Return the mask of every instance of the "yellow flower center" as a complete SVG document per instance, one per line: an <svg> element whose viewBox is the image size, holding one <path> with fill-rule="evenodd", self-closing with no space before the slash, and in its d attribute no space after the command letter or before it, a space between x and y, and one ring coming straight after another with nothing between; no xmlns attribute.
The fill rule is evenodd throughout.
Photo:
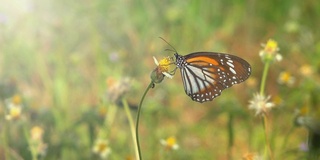
<svg viewBox="0 0 320 160"><path fill-rule="evenodd" d="M281 75L281 81L285 83L288 83L291 79L291 74L288 72L283 72Z"/></svg>
<svg viewBox="0 0 320 160"><path fill-rule="evenodd" d="M300 110L300 114L304 116L306 116L308 113L308 106L303 106Z"/></svg>
<svg viewBox="0 0 320 160"><path fill-rule="evenodd" d="M21 103L21 97L18 95L16 95L12 97L12 103L16 105L22 104Z"/></svg>
<svg viewBox="0 0 320 160"><path fill-rule="evenodd" d="M303 65L300 69L300 73L305 76L309 76L313 74L313 71L311 66L309 65Z"/></svg>
<svg viewBox="0 0 320 160"><path fill-rule="evenodd" d="M161 59L159 62L159 67L162 73L163 72L168 72L170 64L171 64L171 60L170 57L168 57Z"/></svg>
<svg viewBox="0 0 320 160"><path fill-rule="evenodd" d="M42 138L44 131L41 127L37 126L36 126L32 128L30 132L31 132L31 136L32 140L41 141L42 139Z"/></svg>
<svg viewBox="0 0 320 160"><path fill-rule="evenodd" d="M273 53L277 51L278 47L278 46L277 42L271 39L269 39L266 45L264 50L269 53Z"/></svg>
<svg viewBox="0 0 320 160"><path fill-rule="evenodd" d="M10 116L14 119L16 119L20 117L21 113L21 108L19 107L14 107L10 109Z"/></svg>
<svg viewBox="0 0 320 160"><path fill-rule="evenodd" d="M167 137L166 143L167 141L167 146L172 148L175 144L176 146L176 139L173 137L169 137L168 139Z"/></svg>
<svg viewBox="0 0 320 160"><path fill-rule="evenodd" d="M99 144L98 145L98 152L100 152L100 153L105 151L107 147L107 144L105 143L101 143Z"/></svg>

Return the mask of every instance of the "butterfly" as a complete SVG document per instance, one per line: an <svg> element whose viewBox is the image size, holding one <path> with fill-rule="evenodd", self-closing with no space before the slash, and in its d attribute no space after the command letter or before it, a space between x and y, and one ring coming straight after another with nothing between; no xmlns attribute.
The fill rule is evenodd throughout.
<svg viewBox="0 0 320 160"><path fill-rule="evenodd" d="M207 101L211 101L215 98L220 95L223 90L246 80L250 76L251 72L251 67L249 63L243 59L234 55L222 53L212 52L197 52L191 53L187 55L179 55L176 51L174 55L175 59L175 64L180 70L181 75L185 92L194 101L202 103Z"/></svg>
<svg viewBox="0 0 320 160"><path fill-rule="evenodd" d="M225 53L211 52L196 52L185 55L180 55L173 46L161 37L158 37L169 45L173 50L167 49L165 50L174 52L174 63L176 67L167 77L171 77L176 71L179 67L181 75L185 92L192 100L198 102L202 103L207 101L211 101L215 98L219 96L223 90L241 82L245 81L251 74L251 67L249 63L243 59L237 56Z"/></svg>

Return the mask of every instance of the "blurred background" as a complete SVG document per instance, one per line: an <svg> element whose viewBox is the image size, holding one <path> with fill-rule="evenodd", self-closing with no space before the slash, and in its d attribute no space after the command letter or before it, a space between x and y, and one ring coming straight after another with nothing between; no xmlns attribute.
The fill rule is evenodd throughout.
<svg viewBox="0 0 320 160"><path fill-rule="evenodd" d="M0 115L0 159L135 159L134 145L130 131L128 117L123 106L128 103L134 120L139 102L150 81L150 74L156 65L151 57L155 56L159 60L168 56L173 56L173 52L164 50L171 47L157 37L163 37L182 55L197 51L212 51L229 53L242 57L252 65L252 75L247 81L224 91L222 95L210 102L201 104L193 101L185 94L179 70L172 79L166 79L148 92L143 105L140 120L140 143L144 159L237 159L263 156L265 149L264 131L260 116L256 116L254 111L248 109L249 102L259 90L263 67L259 53L263 48L260 44L266 44L269 39L277 41L283 60L271 64L266 84L266 94L271 96L270 100L276 106L270 113L270 143L275 159L301 159L306 158L310 150L309 140L312 127L299 123L301 127L296 127L297 116L318 115L319 109L320 25L320 1L311 0L301 1L295 0L271 1L241 0L221 1L217 0L203 1L192 0L178 1L119 0L115 1L95 0L91 1L83 0L56 1L44 0L1 0L0 11L0 94L1 98ZM171 144L179 146L173 148Z"/></svg>

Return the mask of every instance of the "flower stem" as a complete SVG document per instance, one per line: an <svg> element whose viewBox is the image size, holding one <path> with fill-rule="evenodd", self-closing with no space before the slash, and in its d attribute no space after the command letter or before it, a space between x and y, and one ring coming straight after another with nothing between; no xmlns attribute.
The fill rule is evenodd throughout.
<svg viewBox="0 0 320 160"><path fill-rule="evenodd" d="M265 88L266 82L266 80L267 76L270 63L268 60L265 64L262 77L260 89L260 95L264 95Z"/></svg>
<svg viewBox="0 0 320 160"><path fill-rule="evenodd" d="M135 134L134 122L130 111L128 105L127 101L126 101L123 97L122 102L124 106L124 108L128 118L130 129L132 136L133 141L135 145L135 151L136 159L138 160L139 158L139 153L137 145L136 132Z"/></svg>
<svg viewBox="0 0 320 160"><path fill-rule="evenodd" d="M265 139L266 143L265 146L266 144L265 149L265 155L268 154L269 154L269 159L272 160L273 160L273 154L270 147L269 134L268 135L269 131L269 127L267 114L264 114L263 117L263 123L265 134ZM266 155L265 157L267 157Z"/></svg>
<svg viewBox="0 0 320 160"><path fill-rule="evenodd" d="M266 155L268 152L269 156L269 159L273 160L273 155L270 147L269 136L269 127L268 120L268 116L265 112L265 114L263 114L263 118L262 121L265 133L265 157L267 157ZM266 83L267 76L269 67L271 62L270 61L266 61L265 64L262 77L260 89L260 95L264 95Z"/></svg>
<svg viewBox="0 0 320 160"><path fill-rule="evenodd" d="M234 118L233 113L229 112L228 130L228 136L229 140L228 147L228 154L227 156L229 160L233 159L232 158L232 149L234 142L234 130L233 126Z"/></svg>
<svg viewBox="0 0 320 160"><path fill-rule="evenodd" d="M141 99L140 103L138 107L138 111L136 121L136 137L137 145L139 156L139 160L142 160L141 149L140 150L139 135L138 133L139 123L141 108L142 104L146 95L150 88L152 88L153 84L154 85L153 81L151 81L144 93Z"/></svg>

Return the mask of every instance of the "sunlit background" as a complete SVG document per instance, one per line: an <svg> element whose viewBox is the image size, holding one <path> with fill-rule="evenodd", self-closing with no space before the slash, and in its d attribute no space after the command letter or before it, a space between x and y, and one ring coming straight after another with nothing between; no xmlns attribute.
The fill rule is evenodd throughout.
<svg viewBox="0 0 320 160"><path fill-rule="evenodd" d="M271 97L269 101L275 105L268 114L269 126L269 140L274 159L308 159L313 146L309 144L313 134L320 134L319 123L316 117L320 117L319 73L320 61L320 34L319 30L320 2L315 0L299 1L285 0L281 1L233 0L227 2L218 0L204 1L193 0L175 1L121 0L117 1L95 0L71 0L67 1L55 0L0 0L0 136L0 159L84 159L136 159L135 146L130 129L129 118L124 106L128 104L134 121L140 100L150 81L150 74L156 66L153 56L159 60L175 53L165 49L173 49L158 37L165 38L182 56L197 51L214 51L234 54L248 61L252 67L252 75L247 81L224 91L222 95L210 102L204 103L193 102L185 93L179 71L170 79L166 78L147 93L141 111L139 131L141 150L144 159L248 159L252 157L260 158L266 156L266 143L262 117L248 107L254 95L259 92L264 65L259 54L269 39L273 39L277 43L282 60L270 64L265 93ZM301 117L308 119L307 123L296 122Z"/></svg>

